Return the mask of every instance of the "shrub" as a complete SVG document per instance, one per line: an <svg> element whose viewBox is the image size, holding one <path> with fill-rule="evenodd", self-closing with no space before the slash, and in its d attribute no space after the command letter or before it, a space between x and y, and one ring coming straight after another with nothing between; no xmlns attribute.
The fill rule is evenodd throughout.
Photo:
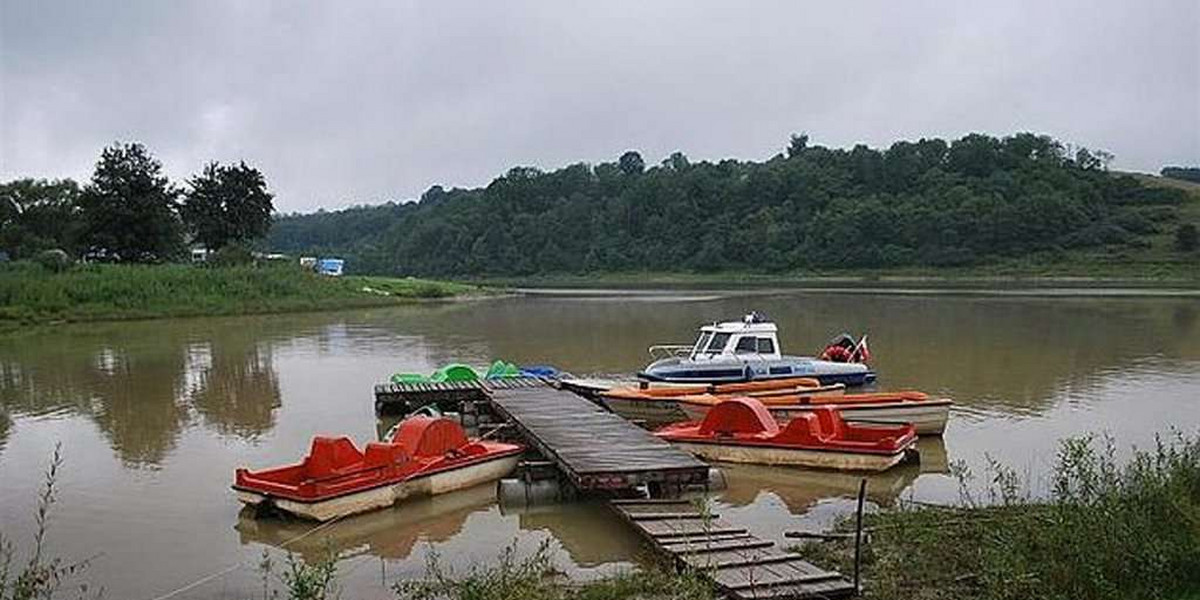
<svg viewBox="0 0 1200 600"><path fill-rule="evenodd" d="M34 259L36 263L48 270L56 273L60 273L68 269L72 264L72 260L65 251L58 249L52 249L43 251L37 254Z"/></svg>
<svg viewBox="0 0 1200 600"><path fill-rule="evenodd" d="M1195 225L1190 223L1186 223L1178 226L1175 235L1175 243L1176 249L1182 252L1190 252L1195 250L1200 244L1200 236Z"/></svg>

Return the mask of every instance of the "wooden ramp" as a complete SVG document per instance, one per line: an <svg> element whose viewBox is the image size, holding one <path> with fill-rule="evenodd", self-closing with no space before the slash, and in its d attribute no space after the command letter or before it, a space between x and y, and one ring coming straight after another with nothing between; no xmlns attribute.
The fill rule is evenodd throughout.
<svg viewBox="0 0 1200 600"><path fill-rule="evenodd" d="M837 572L825 571L804 560L797 554L780 549L772 542L753 536L746 530L721 519L719 515L702 513L697 505L685 500L612 500L611 507L652 543L657 551L668 556L680 567L689 567L718 586L723 593L734 599L786 599L845 598L856 594L853 584Z"/></svg>
<svg viewBox="0 0 1200 600"><path fill-rule="evenodd" d="M707 483L708 465L620 417L571 392L543 386L518 389L492 389L489 398L494 411L513 425L527 442L533 446L581 491L626 489L644 484L678 486Z"/></svg>
<svg viewBox="0 0 1200 600"><path fill-rule="evenodd" d="M461 402L486 401L486 390L543 387L549 384L546 380L534 377L515 377L486 380L479 380L458 382L384 383L374 385L375 404L376 412L406 413L427 405L434 404L443 410L458 410Z"/></svg>

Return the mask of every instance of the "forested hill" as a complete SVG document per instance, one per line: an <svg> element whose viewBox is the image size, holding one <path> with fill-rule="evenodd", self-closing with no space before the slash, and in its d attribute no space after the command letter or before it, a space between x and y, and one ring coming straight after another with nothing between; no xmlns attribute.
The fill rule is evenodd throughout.
<svg viewBox="0 0 1200 600"><path fill-rule="evenodd" d="M637 152L627 152L615 162L571 165L551 172L517 166L481 189L430 189L416 202L278 217L268 237L271 250L294 253L336 253L346 256L355 272L446 276L511 275L635 271L743 271L764 272L867 267L976 265L1028 254L1052 258L1074 249L1144 247L1148 236L1177 229L1184 191L1145 186L1135 179L1106 172L1107 153L1082 150L1072 152L1050 137L1024 133L1000 139L976 133L948 143L938 138L896 142L884 151L860 145L849 150L810 145L806 136L794 136L786 152L760 163L732 160L692 163L680 152L647 169Z"/></svg>

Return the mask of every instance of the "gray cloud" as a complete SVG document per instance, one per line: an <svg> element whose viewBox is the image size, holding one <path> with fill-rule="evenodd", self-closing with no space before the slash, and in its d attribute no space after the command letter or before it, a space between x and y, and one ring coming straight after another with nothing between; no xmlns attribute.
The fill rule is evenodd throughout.
<svg viewBox="0 0 1200 600"><path fill-rule="evenodd" d="M789 132L808 131L816 143L886 145L895 139L1033 130L1117 154L1116 168L1155 171L1164 164L1200 162L1200 6L1193 0L1144 2L840 3L761 2L447 3L137 2L0 0L0 180L23 176L87 178L101 147L116 140L140 140L163 160L172 178L186 178L208 160L245 160L264 169L284 212L415 197L431 184L478 186L517 163L553 168L569 162L610 160L633 147L655 162L678 148L694 159L762 159L782 150Z"/></svg>

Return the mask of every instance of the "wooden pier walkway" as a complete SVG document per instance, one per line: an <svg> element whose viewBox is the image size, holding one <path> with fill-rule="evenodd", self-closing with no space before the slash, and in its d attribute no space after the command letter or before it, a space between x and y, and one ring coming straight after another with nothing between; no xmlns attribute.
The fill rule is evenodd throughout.
<svg viewBox="0 0 1200 600"><path fill-rule="evenodd" d="M581 491L626 489L645 484L669 488L707 483L709 466L622 418L571 392L544 386L519 389L494 389L488 394L493 410L513 425L526 441L532 445Z"/></svg>
<svg viewBox="0 0 1200 600"><path fill-rule="evenodd" d="M774 543L751 535L747 530L724 521L716 514L704 514L696 505L686 500L612 500L611 507L654 545L655 550L670 557L678 567L688 567L714 582L723 593L733 600L843 598L855 595L854 585L839 573L822 570L804 560L797 554L780 549Z"/></svg>
<svg viewBox="0 0 1200 600"><path fill-rule="evenodd" d="M375 407L377 412L406 413L426 405L435 404L439 409L456 411L463 402L481 402L487 400L486 391L494 389L519 389L548 386L548 381L540 378L532 377L516 377L458 382L383 383L374 385Z"/></svg>

